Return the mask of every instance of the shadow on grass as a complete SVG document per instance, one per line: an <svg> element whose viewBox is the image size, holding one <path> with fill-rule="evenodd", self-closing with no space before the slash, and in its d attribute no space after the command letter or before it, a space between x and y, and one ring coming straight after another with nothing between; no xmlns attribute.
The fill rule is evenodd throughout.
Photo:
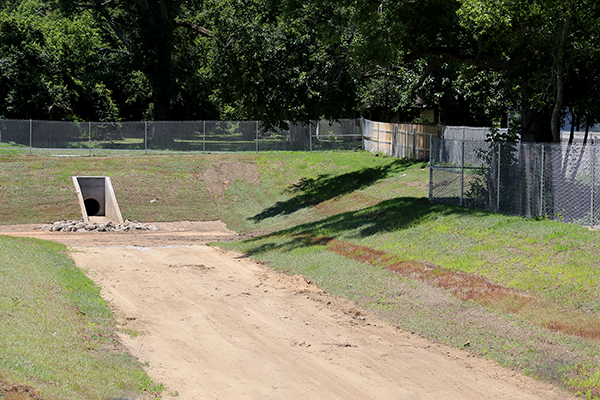
<svg viewBox="0 0 600 400"><path fill-rule="evenodd" d="M343 213L318 221L300 225L293 228L246 240L248 244L254 242L258 244L254 247L249 247L246 251L250 256L275 250L282 251L290 251L300 247L314 245L325 244L330 240L342 237L349 238L363 239L380 233L396 231L409 228L429 220L449 215L462 215L467 216L490 215L485 211L433 203L426 198L402 197L383 201L374 206L357 211ZM289 238L285 242L261 244L257 243L270 238Z"/></svg>
<svg viewBox="0 0 600 400"><path fill-rule="evenodd" d="M291 199L279 202L256 215L248 219L256 223L266 219L278 216L291 214L302 209L317 205L323 202L364 188L374 184L379 180L384 179L393 174L402 171L415 164L414 161L396 159L385 165L376 167L366 168L340 175L322 174L315 178L304 178L287 189L286 192L294 195Z"/></svg>

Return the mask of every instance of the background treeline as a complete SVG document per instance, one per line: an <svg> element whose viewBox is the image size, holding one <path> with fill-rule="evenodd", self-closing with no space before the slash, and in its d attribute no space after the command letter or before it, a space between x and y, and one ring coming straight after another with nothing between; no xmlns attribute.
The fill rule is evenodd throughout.
<svg viewBox="0 0 600 400"><path fill-rule="evenodd" d="M374 119L476 126L497 124L513 126L526 140L557 141L564 120L570 120L583 130L599 121L600 109L600 4L594 0L499 0L356 1L344 0L204 0L0 0L0 118L18 119L87 120L195 120L210 119L261 120L268 126L287 121L364 116ZM434 109L436 115L425 122L420 109Z"/></svg>

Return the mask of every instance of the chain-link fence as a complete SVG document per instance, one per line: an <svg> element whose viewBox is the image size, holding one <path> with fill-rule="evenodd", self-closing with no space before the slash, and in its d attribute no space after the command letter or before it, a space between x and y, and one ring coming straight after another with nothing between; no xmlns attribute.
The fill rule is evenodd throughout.
<svg viewBox="0 0 600 400"><path fill-rule="evenodd" d="M486 140L492 133L492 129L488 127L477 127L455 126L444 126L441 137L445 139L452 140ZM502 135L506 135L508 128L497 128L497 133Z"/></svg>
<svg viewBox="0 0 600 400"><path fill-rule="evenodd" d="M365 150L375 153L380 153L400 158L410 158L429 161L431 144L432 139L441 135L442 128L438 126L429 125L377 122L363 119L362 127Z"/></svg>
<svg viewBox="0 0 600 400"><path fill-rule="evenodd" d="M265 129L257 121L239 121L125 122L69 122L22 120L0 120L0 147L11 147L11 150L40 154L78 154L97 155L110 154L118 151L123 153L140 152L148 153L191 152L237 152L242 151L253 152L285 150L295 151L348 150L362 149L362 135L360 118L334 121L315 121L308 124L290 124L287 130Z"/></svg>
<svg viewBox="0 0 600 400"><path fill-rule="evenodd" d="M492 133L492 128L486 127L449 126L444 126L443 128L441 137L450 140L484 140L489 139ZM600 132L596 131L590 131L587 133L580 131L573 131L573 143L576 144L590 143L588 144L600 143ZM571 133L570 131L561 131L561 143L568 143ZM507 137L508 135L508 128L497 128L495 134L497 135ZM517 139L520 139L520 134L516 133Z"/></svg>
<svg viewBox="0 0 600 400"><path fill-rule="evenodd" d="M591 131L587 132L581 131L573 131L573 143L578 144L584 144L582 143L591 144L596 144L600 143L600 132L596 131ZM571 133L570 131L561 131L561 143L568 143L570 139Z"/></svg>
<svg viewBox="0 0 600 400"><path fill-rule="evenodd" d="M479 141L436 139L433 143L430 164L430 199L440 202L508 214L529 217L542 217L585 225L594 226L600 223L600 151L594 146L530 143L498 143Z"/></svg>

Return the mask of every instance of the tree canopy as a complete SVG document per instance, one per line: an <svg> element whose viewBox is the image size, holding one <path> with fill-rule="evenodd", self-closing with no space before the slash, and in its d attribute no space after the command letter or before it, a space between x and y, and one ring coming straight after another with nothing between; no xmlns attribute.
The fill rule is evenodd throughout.
<svg viewBox="0 0 600 400"><path fill-rule="evenodd" d="M454 65L461 70L453 80L465 82L451 94L460 101L466 101L468 110L477 110L477 103L467 100L479 98L487 91L491 94L489 111L483 110L489 117L497 118L494 104L501 106L501 112L519 116L523 137L528 140L545 141L559 141L559 130L566 114L570 113L590 125L596 123L594 103L585 87L578 84L585 81L591 84L596 80L594 69L598 65L600 17L600 4L592 0L534 0L525 2L517 0L434 0L419 2L406 0L391 2L363 2L356 20L370 38L366 42L379 58L386 71L400 75L404 69L419 71L421 75L412 88L413 92L447 71L448 66ZM488 78L481 82L487 87L472 84L473 68L477 69L477 77L481 79L481 71L488 71ZM517 97L505 91L519 91ZM367 53L369 59L377 58Z"/></svg>
<svg viewBox="0 0 600 400"><path fill-rule="evenodd" d="M0 3L0 117L69 120L139 120L258 119L268 126L282 126L288 121L304 122L313 119L365 116L376 119L424 122L419 109L436 109L436 123L470 125L508 124L511 118L518 124L525 140L558 141L562 124L567 118L585 128L600 122L600 102L597 98L600 45L600 4L592 0L497 0L355 1L347 0L305 1L291 0L5 0Z"/></svg>

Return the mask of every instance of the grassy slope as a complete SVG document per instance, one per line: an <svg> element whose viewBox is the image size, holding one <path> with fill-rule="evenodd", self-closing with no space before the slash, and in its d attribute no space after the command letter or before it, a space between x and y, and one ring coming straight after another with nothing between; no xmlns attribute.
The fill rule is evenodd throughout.
<svg viewBox="0 0 600 400"><path fill-rule="evenodd" d="M367 188L374 183L404 168L405 162L375 157L363 153L342 152L338 153L262 153L258 155L155 156L148 157L70 158L27 156L0 157L0 224L52 222L61 219L80 219L80 213L71 176L110 176L112 181L124 218L148 221L198 220L222 219L238 232L252 232L286 228L308 220L316 220L328 214L319 209L323 202L341 195L356 195L355 191ZM301 193L314 184L327 187L316 186L315 191L320 198L300 197L298 205L286 203L295 192ZM426 184L421 181L419 189L410 192L415 195L425 195ZM368 175L345 175L366 167ZM277 203L290 209L287 210L272 209ZM346 179L361 179L361 182L343 183ZM392 194L375 194L375 200ZM271 210L272 215L260 214L265 210ZM293 183L301 186L294 190Z"/></svg>
<svg viewBox="0 0 600 400"><path fill-rule="evenodd" d="M152 383L139 364L122 349L115 335L111 312L99 295L100 290L65 256L66 247L54 243L36 240L4 237L0 237L0 322L0 383L32 386L41 398L74 399L91 399L124 398L139 394L144 390L153 389Z"/></svg>
<svg viewBox="0 0 600 400"><path fill-rule="evenodd" d="M455 346L469 345L468 350L593 397L599 395L599 326L598 266L600 254L596 231L549 221L533 221L428 203L426 199L428 172L424 165L361 153L274 153L255 155L217 155L174 157L61 158L16 156L0 158L0 202L0 223L23 222L48 222L66 217L79 218L70 175L111 175L124 217L146 221L221 219L238 232L275 232L228 245L287 273L303 273L329 291L348 297L379 313L398 326Z"/></svg>

